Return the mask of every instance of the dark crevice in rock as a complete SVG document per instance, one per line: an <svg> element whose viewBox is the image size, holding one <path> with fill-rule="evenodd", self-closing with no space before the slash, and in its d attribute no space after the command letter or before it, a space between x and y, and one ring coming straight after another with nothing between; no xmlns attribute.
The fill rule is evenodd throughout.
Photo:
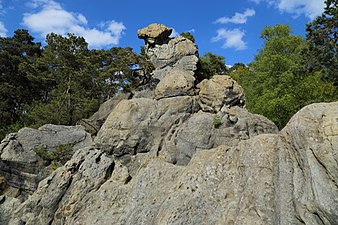
<svg viewBox="0 0 338 225"><path fill-rule="evenodd" d="M318 222L318 225L324 225L328 223L325 223L321 217L318 212L314 212L313 214ZM330 223L332 224L336 223L335 222L336 221L331 221L334 223Z"/></svg>
<svg viewBox="0 0 338 225"><path fill-rule="evenodd" d="M108 180L111 176L114 170L115 166L115 162L113 161L108 167L106 170L104 180Z"/></svg>
<svg viewBox="0 0 338 225"><path fill-rule="evenodd" d="M129 175L126 179L124 183L125 185L129 183L132 179L133 178Z"/></svg>

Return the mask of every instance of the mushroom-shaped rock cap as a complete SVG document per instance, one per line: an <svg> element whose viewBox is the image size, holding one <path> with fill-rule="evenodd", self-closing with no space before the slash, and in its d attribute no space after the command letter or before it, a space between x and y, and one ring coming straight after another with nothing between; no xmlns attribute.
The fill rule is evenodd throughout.
<svg viewBox="0 0 338 225"><path fill-rule="evenodd" d="M144 39L146 44L152 45L159 44L163 44L167 43L172 32L172 28L169 28L162 24L161 24L153 23L155 24L151 24L148 26L139 30L138 31L138 38L143 39Z"/></svg>

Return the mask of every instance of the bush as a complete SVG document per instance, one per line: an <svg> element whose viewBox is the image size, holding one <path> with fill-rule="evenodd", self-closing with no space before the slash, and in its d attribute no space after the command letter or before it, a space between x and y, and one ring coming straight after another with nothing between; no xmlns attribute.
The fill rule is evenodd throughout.
<svg viewBox="0 0 338 225"><path fill-rule="evenodd" d="M53 165L57 165L61 164L62 165L66 163L67 161L71 159L72 155L72 151L73 145L71 144L64 144L55 148L54 151L49 152L46 148L42 147L38 147L34 149L34 151L39 157Z"/></svg>

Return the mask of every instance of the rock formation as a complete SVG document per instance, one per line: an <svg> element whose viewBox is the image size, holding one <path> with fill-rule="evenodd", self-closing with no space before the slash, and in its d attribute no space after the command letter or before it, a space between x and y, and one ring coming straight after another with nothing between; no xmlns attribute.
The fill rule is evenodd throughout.
<svg viewBox="0 0 338 225"><path fill-rule="evenodd" d="M99 129L93 143L86 142L65 165L57 169L39 183L38 187L31 191L28 199L6 194L0 197L0 224L27 225L66 224L178 224L226 224L233 225L252 224L307 225L338 224L338 116L338 103L314 104L306 107L296 114L280 133L274 124L262 116L252 114L245 110L245 98L242 88L228 76L217 76L196 84L195 77L197 47L190 41L180 36L169 40L171 29L161 25L153 24L139 31L139 37L146 40L146 52L156 67L149 82L135 92L133 98L122 100L110 107L111 111L95 117L105 121L102 126L98 125L95 129ZM28 132L26 128L18 133L7 136L0 146L8 146L11 140L13 147L2 150L0 163L5 163L4 152L7 159L20 154L33 154L31 146L37 146L34 141L17 141L22 132ZM7 177L7 185L14 186ZM37 130L29 130L33 135Z"/></svg>
<svg viewBox="0 0 338 225"><path fill-rule="evenodd" d="M36 150L41 149L47 153L50 153L54 151L59 147L69 145L70 149L69 155L81 148L92 145L92 140L89 134L80 127L75 127L51 125L44 125L38 129L26 128L21 129L18 133L9 134L0 144L0 172L6 182L7 185L17 189L21 192L21 197L25 197L27 193L31 193L35 191L39 182L44 178L50 174L51 170L47 166L45 161L37 154Z"/></svg>

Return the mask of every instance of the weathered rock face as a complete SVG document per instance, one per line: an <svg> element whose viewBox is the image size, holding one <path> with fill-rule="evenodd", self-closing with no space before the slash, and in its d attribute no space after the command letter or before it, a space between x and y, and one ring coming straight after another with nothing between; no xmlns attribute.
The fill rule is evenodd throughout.
<svg viewBox="0 0 338 225"><path fill-rule="evenodd" d="M245 140L264 133L278 133L275 125L265 118L260 116L251 114L239 107L230 108L229 114L224 114L222 117L217 115L200 111L194 114L178 128L170 132L173 134L166 136L159 155L164 157L167 161L175 164L184 165L188 164L195 153L200 151L214 148L221 145L233 146L237 146L241 140ZM218 119L221 124L217 127L215 123Z"/></svg>
<svg viewBox="0 0 338 225"><path fill-rule="evenodd" d="M171 33L172 29L159 24L152 24L138 31L138 37L145 40L145 53L155 68L151 75L150 82L143 87L150 87L146 89L141 87L134 91L133 96L135 98L154 98L158 99L168 97L187 95L191 95L194 91L195 82L194 73L197 68L198 56L198 48L193 42L181 36L170 39L169 36Z"/></svg>
<svg viewBox="0 0 338 225"><path fill-rule="evenodd" d="M24 192L32 193L35 190L39 182L44 178L49 175L50 170L46 168L46 163L36 154L35 149L42 148L48 152L52 152L60 146L63 145L71 145L73 153L74 152L79 149L92 144L91 136L80 127L74 127L50 125L44 125L37 130L30 128L23 128L17 133L7 135L0 145L0 171L5 179L7 184Z"/></svg>
<svg viewBox="0 0 338 225"><path fill-rule="evenodd" d="M293 117L280 134L280 140L278 144L278 169L276 178L280 185L280 191L276 197L277 201L280 202L277 213L282 225L291 224L338 224L338 141L338 103L322 103L308 106L303 109Z"/></svg>
<svg viewBox="0 0 338 225"><path fill-rule="evenodd" d="M80 148L67 163L40 182L36 190L23 202L16 200L15 194L0 197L0 224L25 225L122 224L188 224L225 224L240 225L244 224L275 225L303 224L310 225L338 225L338 103L314 104L303 109L293 117L286 127L280 133L272 122L262 116L251 114L244 107L245 99L242 88L228 76L215 76L196 85L194 79L193 55L190 50L181 55L175 49L173 57L163 60L166 55L159 52L153 55L153 61L158 63L150 83L146 84L130 99L122 100L105 112L112 110L97 134L92 145ZM169 48L170 42L181 43L181 37L165 42L168 31L160 25L156 32L149 28L142 31L140 36L148 41L147 51L152 52L178 48L176 44ZM0 152L13 161L17 153L23 164L23 154L34 158L32 152L13 149ZM17 135L2 144L2 150L8 146L20 146ZM34 139L24 142L24 146L38 146Z"/></svg>
<svg viewBox="0 0 338 225"><path fill-rule="evenodd" d="M230 224L315 224L337 224L338 204L337 173L337 149L334 143L338 137L337 128L337 103L312 105L300 111L280 134L263 134L240 142L235 146L220 145L215 149L196 152L187 166L178 166L167 162L161 157L147 157L132 177L128 169L117 159L111 158L97 149L83 149L78 151L70 161L41 183L37 191L12 214L10 224L19 224L20 219L28 224Z"/></svg>
<svg viewBox="0 0 338 225"><path fill-rule="evenodd" d="M88 132L92 135L96 135L97 133L100 129L104 122L111 112L119 102L125 99L127 99L131 96L130 92L129 94L120 93L119 95L112 98L108 100L102 104L101 105L98 111L89 118L80 120L77 124L83 126L87 132Z"/></svg>
<svg viewBox="0 0 338 225"><path fill-rule="evenodd" d="M156 87L155 92L155 98L158 99L171 97L178 96L193 95L194 93L194 84L195 80L194 76L183 70L179 69L174 69L176 70L171 70L158 84Z"/></svg>
<svg viewBox="0 0 338 225"><path fill-rule="evenodd" d="M242 88L233 79L228 76L222 75L215 75L209 80L205 79L196 86L199 88L199 104L203 111L210 112L218 112L224 105L228 108L235 105L244 106L245 101L244 92Z"/></svg>
<svg viewBox="0 0 338 225"><path fill-rule="evenodd" d="M197 48L195 44L189 40L181 36L178 36L170 40L168 44L158 45L154 47L148 47L146 50L146 54L155 67L156 68L161 69L167 66L172 66L180 60L182 60L177 64L181 64L184 69L183 65L188 65L191 63L197 62L193 56L196 56L197 52ZM185 67L190 68L186 66Z"/></svg>
<svg viewBox="0 0 338 225"><path fill-rule="evenodd" d="M142 29L138 30L138 36L140 39L144 39L146 44L150 45L161 44L167 43L172 32L172 28L169 28L162 24L157 24L156 23L149 25L149 26Z"/></svg>
<svg viewBox="0 0 338 225"><path fill-rule="evenodd" d="M112 150L108 150L116 156L133 155L143 152L154 152L155 156L162 143L161 143L164 137L172 127L176 127L180 124L192 113L196 111L196 105L194 98L187 96L183 96L181 97L177 97L162 99L158 101L153 99L139 98L123 101L118 104L115 109L109 116L96 137L95 142Z"/></svg>

